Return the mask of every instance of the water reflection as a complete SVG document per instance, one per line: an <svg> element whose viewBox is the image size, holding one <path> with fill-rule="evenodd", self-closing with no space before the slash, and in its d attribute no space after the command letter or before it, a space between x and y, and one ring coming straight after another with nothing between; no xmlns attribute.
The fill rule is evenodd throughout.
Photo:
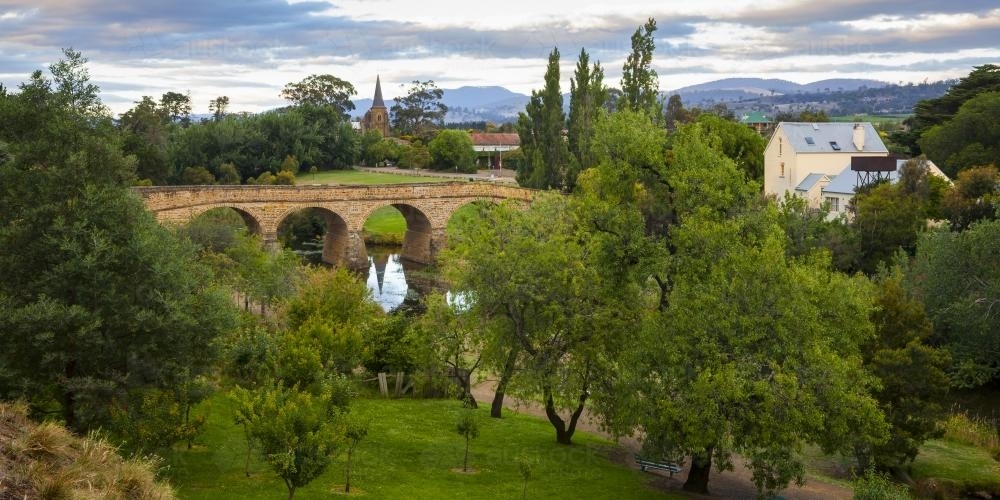
<svg viewBox="0 0 1000 500"><path fill-rule="evenodd" d="M412 303L418 302L420 298L441 287L434 276L425 272L426 266L401 258L401 247L367 247L369 265L366 276L362 275L372 293L374 300L387 312L395 310L408 301Z"/></svg>

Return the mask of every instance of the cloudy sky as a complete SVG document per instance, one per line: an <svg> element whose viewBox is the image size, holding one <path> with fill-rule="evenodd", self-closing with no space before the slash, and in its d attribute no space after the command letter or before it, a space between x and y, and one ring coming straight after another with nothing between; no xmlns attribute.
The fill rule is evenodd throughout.
<svg viewBox="0 0 1000 500"><path fill-rule="evenodd" d="M803 83L833 77L875 78L891 82L915 82L964 76L976 65L1000 62L1000 5L994 0L837 0L818 2L807 0L660 0L572 1L508 0L501 2L422 0L202 0L196 1L0 0L0 83L12 88L60 57L62 47L73 47L89 58L91 77L102 89L102 100L118 114L144 95L158 97L166 91L190 92L196 113L207 113L209 99L229 95L231 111L259 111L282 105L281 87L311 74L330 73L353 83L362 97L370 97L379 73L386 99L402 93L407 81L432 79L442 88L499 85L524 94L541 87L548 52L556 45L562 54L563 91L568 91L573 66L581 47L606 68L606 84L618 85L631 33L651 16L658 20L654 65L663 91L731 76L781 78Z"/></svg>

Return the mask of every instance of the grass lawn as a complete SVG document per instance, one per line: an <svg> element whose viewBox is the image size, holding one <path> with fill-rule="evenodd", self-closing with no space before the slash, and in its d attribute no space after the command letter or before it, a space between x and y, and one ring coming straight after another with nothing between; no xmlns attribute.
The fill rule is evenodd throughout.
<svg viewBox="0 0 1000 500"><path fill-rule="evenodd" d="M398 184L432 182L451 182L456 179L439 177L412 175L402 175L354 170L334 170L318 172L314 175L307 172L301 172L297 175L296 182L301 185L318 184L361 184L365 185L378 184Z"/></svg>
<svg viewBox="0 0 1000 500"><path fill-rule="evenodd" d="M389 206L385 206L378 209L371 214L366 221L363 229L365 237L365 241L369 241L378 244L402 244L404 234L406 230L406 222L403 216L395 207Z"/></svg>
<svg viewBox="0 0 1000 500"><path fill-rule="evenodd" d="M606 440L578 432L573 447L557 444L550 424L542 419L509 413L501 420L489 418L486 406L477 411L480 420L480 436L471 443L470 465L476 472L472 474L454 473L453 468L461 469L465 442L453 429L460 411L464 411L458 402L450 400L359 399L352 411L371 419L369 434L356 451L351 495L357 490L366 498L521 498L524 484L518 466L519 457L525 456L536 461L527 488L527 498L685 498L656 491L646 485L657 476L627 468L608 460L617 447ZM245 446L241 429L233 423L231 403L220 393L204 403L199 409L208 418L199 446L189 451L179 447L168 460L167 476L182 499L253 498L269 499L282 498L288 494L283 483L260 459L253 459L250 478L244 475ZM296 492L296 499L327 498L344 484L345 455L341 454L321 477Z"/></svg>
<svg viewBox="0 0 1000 500"><path fill-rule="evenodd" d="M994 492L1000 491L1000 462L994 460L985 449L945 439L928 440L920 449L920 453L912 465L912 477L916 480L927 478L933 478L960 488L964 485L972 487L987 488Z"/></svg>

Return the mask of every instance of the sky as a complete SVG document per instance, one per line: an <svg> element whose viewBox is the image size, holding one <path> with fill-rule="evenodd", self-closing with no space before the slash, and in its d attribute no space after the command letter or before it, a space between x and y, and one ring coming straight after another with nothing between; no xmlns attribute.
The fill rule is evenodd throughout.
<svg viewBox="0 0 1000 500"><path fill-rule="evenodd" d="M1000 4L995 0L840 0L616 1L508 0L501 2L422 0L206 0L194 1L0 0L0 83L12 89L62 56L61 48L72 47L88 58L91 80L102 88L101 100L116 114L126 111L145 94L157 98L167 91L190 93L194 113L207 113L210 99L229 96L231 112L258 112L288 104L278 95L284 86L313 74L332 74L355 85L359 98L371 97L379 74L386 100L405 93L411 81L433 80L439 88L498 85L523 94L542 87L548 53L557 46L561 54L561 88L566 93L581 48L605 68L605 84L618 87L632 33L652 16L658 25L653 63L662 91L729 77L779 78L804 83L830 78L872 78L893 83L960 78L982 63L1000 63Z"/></svg>

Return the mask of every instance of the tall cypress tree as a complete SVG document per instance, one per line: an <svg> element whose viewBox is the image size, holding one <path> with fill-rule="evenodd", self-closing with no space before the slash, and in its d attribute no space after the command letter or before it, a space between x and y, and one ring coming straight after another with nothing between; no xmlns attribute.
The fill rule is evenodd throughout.
<svg viewBox="0 0 1000 500"><path fill-rule="evenodd" d="M566 187L566 169L568 158L568 150L561 134L566 122L560 85L559 52L555 47L549 56L543 91L533 91L525 111L519 114L517 128L525 160L518 169L517 180L522 186L540 189L561 188Z"/></svg>
<svg viewBox="0 0 1000 500"><path fill-rule="evenodd" d="M567 187L572 188L580 171L596 165L597 160L591 150L594 132L594 123L600 110L604 105L609 93L603 84L604 72L599 63L589 64L589 56L585 49L581 49L574 76L571 80L570 107L567 137L570 154L570 162L566 177Z"/></svg>

